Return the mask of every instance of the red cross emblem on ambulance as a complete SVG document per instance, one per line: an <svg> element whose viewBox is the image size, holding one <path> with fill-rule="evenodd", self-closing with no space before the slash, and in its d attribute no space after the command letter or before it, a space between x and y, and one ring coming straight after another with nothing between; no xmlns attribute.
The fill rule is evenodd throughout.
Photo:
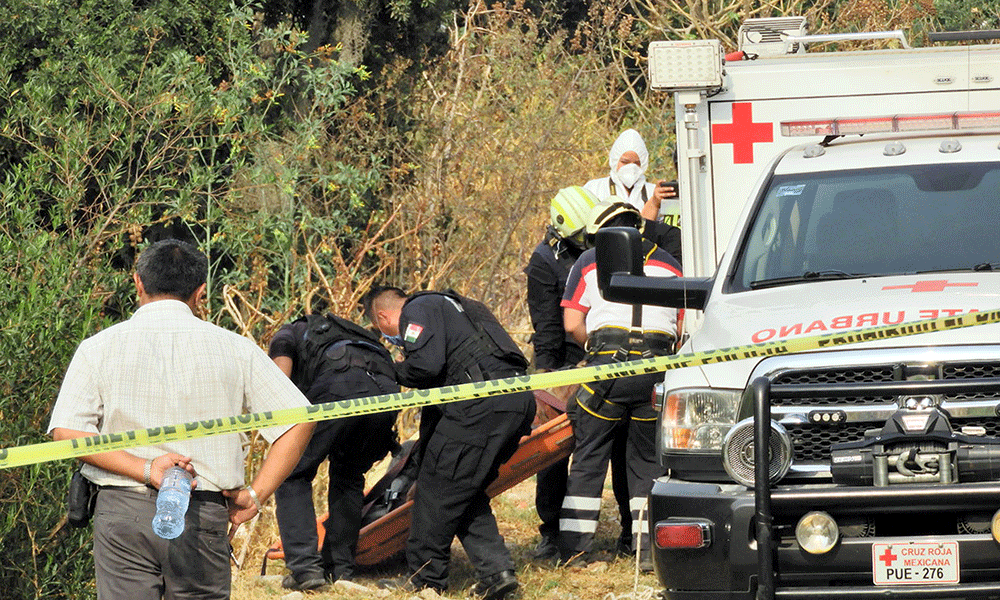
<svg viewBox="0 0 1000 600"><path fill-rule="evenodd" d="M922 280L910 285L905 285L885 286L881 289L886 290L909 289L913 292L942 292L948 287L974 287L978 286L978 282L970 282L960 283L950 282L946 280Z"/></svg>
<svg viewBox="0 0 1000 600"><path fill-rule="evenodd" d="M717 144L733 143L733 164L749 164L754 162L753 153L753 143L773 143L773 122L767 123L757 123L753 122L751 103L732 103L732 123L717 123L712 125L712 143Z"/></svg>
<svg viewBox="0 0 1000 600"><path fill-rule="evenodd" d="M885 548L886 549L884 554L878 557L879 560L883 561L886 567L888 567L899 557L896 555L891 553L891 546Z"/></svg>

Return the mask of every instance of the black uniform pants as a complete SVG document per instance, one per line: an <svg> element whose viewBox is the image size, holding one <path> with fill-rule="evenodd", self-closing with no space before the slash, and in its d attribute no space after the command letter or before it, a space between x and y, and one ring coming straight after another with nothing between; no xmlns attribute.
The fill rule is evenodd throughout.
<svg viewBox="0 0 1000 600"><path fill-rule="evenodd" d="M661 377L658 373L614 380L610 385L598 383L582 386L576 402L571 408L573 418L575 443L566 493L561 512L559 545L562 559L567 560L578 554L591 552L599 517L602 493L610 462L615 451L614 441L619 426L626 427L626 442L623 455L630 499L633 537L639 539L644 556L648 556L649 547L648 526L638 518L655 478L663 474L656 455L656 414L651 403L652 388ZM588 364L610 362L610 357L599 355ZM594 390L598 397L584 400L588 390Z"/></svg>
<svg viewBox="0 0 1000 600"><path fill-rule="evenodd" d="M568 457L538 472L536 476L536 492L535 501L536 511L541 521L539 528L542 537L556 540L558 535L559 527L558 527L562 503L565 496L568 476L569 459Z"/></svg>
<svg viewBox="0 0 1000 600"><path fill-rule="evenodd" d="M516 450L521 436L529 433L535 407L533 396L529 391L479 401L503 403L506 407L521 406L520 412L504 410L491 413L487 423L480 420L466 428L455 410L444 414L427 441L421 461L409 536L406 546L406 557L414 584L442 590L447 588L451 545L455 535L459 538L480 579L514 567L510 554L499 531L485 490L497 477L499 466L511 457ZM451 432L463 431L468 433L458 440ZM509 402L512 397L524 402Z"/></svg>
<svg viewBox="0 0 1000 600"><path fill-rule="evenodd" d="M394 437L392 429L396 416L396 412L388 412L318 422L310 441L298 464L275 492L276 514L287 567L299 581L309 575L329 574L338 579L348 577L353 573L355 548L361 526L365 475L375 462L385 456L391 447ZM320 550L312 492L312 482L319 466L325 459L329 459L328 519L324 522L325 538Z"/></svg>

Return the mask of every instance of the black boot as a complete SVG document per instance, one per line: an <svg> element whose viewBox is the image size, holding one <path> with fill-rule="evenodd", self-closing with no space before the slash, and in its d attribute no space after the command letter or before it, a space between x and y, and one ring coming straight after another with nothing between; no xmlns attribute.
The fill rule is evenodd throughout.
<svg viewBox="0 0 1000 600"><path fill-rule="evenodd" d="M505 570L485 578L476 584L471 591L473 595L479 597L483 600L502 600L517 590L520 586L513 570Z"/></svg>

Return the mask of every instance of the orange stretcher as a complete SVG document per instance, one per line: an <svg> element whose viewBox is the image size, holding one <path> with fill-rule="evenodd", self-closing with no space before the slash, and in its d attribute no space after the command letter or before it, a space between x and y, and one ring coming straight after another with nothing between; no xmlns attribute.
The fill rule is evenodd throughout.
<svg viewBox="0 0 1000 600"><path fill-rule="evenodd" d="M533 429L531 434L522 438L517 450L511 458L500 467L498 477L487 489L488 496L494 497L571 454L574 442L571 424L564 413ZM373 566L388 560L403 550L408 535L413 499L408 501L361 529L355 555L356 563L361 566ZM266 574L266 564L269 559L285 558L279 538L265 553L260 575ZM536 400L551 405L560 403L546 391L535 390ZM329 514L324 514L317 519L318 543L322 546L325 534L324 522ZM384 484L381 479L373 488Z"/></svg>

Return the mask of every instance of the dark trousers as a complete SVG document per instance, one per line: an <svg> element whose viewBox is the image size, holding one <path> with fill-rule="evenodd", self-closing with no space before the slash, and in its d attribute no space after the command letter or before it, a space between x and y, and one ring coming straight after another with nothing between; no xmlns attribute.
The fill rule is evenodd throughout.
<svg viewBox="0 0 1000 600"><path fill-rule="evenodd" d="M337 419L319 422L300 461L275 493L277 519L287 568L301 581L307 576L328 574L337 579L348 578L353 574L355 550L361 526L365 475L375 462L385 456L391 445L396 412L391 412ZM318 538L312 494L312 483L320 464L329 458L328 519L324 522L325 536L322 548L318 549Z"/></svg>
<svg viewBox="0 0 1000 600"><path fill-rule="evenodd" d="M569 465L569 457L556 463L538 472L536 476L536 492L535 501L536 511L541 521L539 531L544 538L557 539L559 528L559 520L561 508L566 489Z"/></svg>
<svg viewBox="0 0 1000 600"><path fill-rule="evenodd" d="M614 439L619 426L627 428L623 456L629 493L633 536L638 537L645 557L649 550L648 532L644 522L637 518L655 479L663 473L656 456L656 413L650 402L652 387L659 378L658 374L614 380L609 386L594 385L594 389L603 400L581 401L572 405L575 444L565 498L561 512L559 545L562 558L566 560L578 554L590 552L599 517L601 498L609 464L615 451ZM600 357L591 364L601 361Z"/></svg>
<svg viewBox="0 0 1000 600"><path fill-rule="evenodd" d="M524 412L498 411L490 416L488 430L481 421L473 435L464 436L461 440L441 433L442 425L446 431L460 431L463 425L446 413L426 442L418 476L409 537L406 546L406 557L414 584L442 590L447 588L451 543L458 536L480 579L513 568L513 562L500 533L485 490L498 474L499 466L514 454L521 436L529 432L534 413L534 399L529 391L521 404Z"/></svg>
<svg viewBox="0 0 1000 600"><path fill-rule="evenodd" d="M628 474L627 450L628 446L628 424L624 423L619 425L612 443L612 454L610 459L612 486L613 495L618 506L621 529L621 541L631 548L632 542L633 522L631 506L631 499Z"/></svg>
<svg viewBox="0 0 1000 600"><path fill-rule="evenodd" d="M202 501L192 497L185 518L185 530L178 538L167 540L157 537L150 524L156 512L156 490L150 488L142 490L104 488L98 493L94 523L94 555L98 600L218 600L229 600L231 573L228 537L228 511L220 493L218 502Z"/></svg>
<svg viewBox="0 0 1000 600"><path fill-rule="evenodd" d="M536 476L536 486L535 507L540 519L539 531L543 538L549 538L554 541L558 538L561 508L566 494L569 466L569 457L538 472ZM614 438L611 458L612 488L619 510L622 540L629 546L632 542L632 521L626 464L626 449L628 430L627 426L619 426Z"/></svg>

